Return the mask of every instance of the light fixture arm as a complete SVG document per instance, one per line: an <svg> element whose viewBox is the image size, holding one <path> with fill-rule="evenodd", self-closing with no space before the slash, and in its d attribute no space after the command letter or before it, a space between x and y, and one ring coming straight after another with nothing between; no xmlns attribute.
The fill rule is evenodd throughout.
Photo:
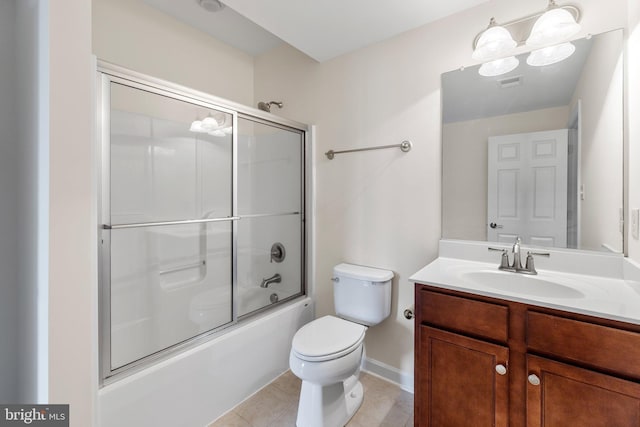
<svg viewBox="0 0 640 427"><path fill-rule="evenodd" d="M565 9L574 16L575 20L579 23L581 18L581 11L577 6L571 5L566 5L558 6L554 0L549 0L548 8L543 11L510 21L500 25L505 28L513 27L526 23L528 27L532 27L534 22L547 11L551 9L558 8ZM472 47L475 51L479 39L486 29L477 34L473 41ZM488 28L497 25L495 18L491 18ZM516 40L519 46L524 44L525 40Z"/></svg>

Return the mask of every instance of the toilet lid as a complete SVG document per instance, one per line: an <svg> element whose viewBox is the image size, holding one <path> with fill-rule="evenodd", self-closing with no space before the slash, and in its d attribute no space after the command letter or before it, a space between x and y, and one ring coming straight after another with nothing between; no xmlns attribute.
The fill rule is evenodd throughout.
<svg viewBox="0 0 640 427"><path fill-rule="evenodd" d="M292 342L292 349L298 358L309 361L323 361L338 358L351 352L361 344L365 335L366 327L362 325L332 316L325 316L309 323L302 327L295 335Z"/></svg>

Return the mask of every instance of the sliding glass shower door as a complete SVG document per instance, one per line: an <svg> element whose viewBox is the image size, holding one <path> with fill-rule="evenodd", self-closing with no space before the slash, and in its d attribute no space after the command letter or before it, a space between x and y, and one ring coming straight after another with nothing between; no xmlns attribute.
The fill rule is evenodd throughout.
<svg viewBox="0 0 640 427"><path fill-rule="evenodd" d="M258 313L305 294L305 130L246 112L180 90L118 73L114 75L101 73L99 94L101 139L100 266L101 378L105 380L202 341Z"/></svg>
<svg viewBox="0 0 640 427"><path fill-rule="evenodd" d="M275 126L250 117L240 117L238 121L238 156L239 160L238 187L238 212L242 219L238 225L238 309L240 317L301 293L303 266L303 241L302 237L303 223L303 136L301 132L287 127Z"/></svg>
<svg viewBox="0 0 640 427"><path fill-rule="evenodd" d="M233 143L233 114L113 82L110 86L108 195L103 199L108 201L110 257L110 369L114 370L140 359L232 321ZM206 303L216 310L204 310Z"/></svg>

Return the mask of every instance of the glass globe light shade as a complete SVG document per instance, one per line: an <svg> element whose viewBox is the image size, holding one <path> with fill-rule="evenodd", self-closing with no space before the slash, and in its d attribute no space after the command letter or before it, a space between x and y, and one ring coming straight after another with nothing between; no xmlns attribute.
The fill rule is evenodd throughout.
<svg viewBox="0 0 640 427"><path fill-rule="evenodd" d="M204 133L208 131L202 126L202 121L196 120L191 123L190 130L191 132Z"/></svg>
<svg viewBox="0 0 640 427"><path fill-rule="evenodd" d="M479 70L479 74L486 77L491 77L501 75L509 72L517 68L519 64L519 60L514 56L510 56L512 57L503 58L486 63L482 64Z"/></svg>
<svg viewBox="0 0 640 427"><path fill-rule="evenodd" d="M565 43L532 51L527 59L527 64L534 66L544 66L554 64L570 57L576 50L575 46L570 42Z"/></svg>
<svg viewBox="0 0 640 427"><path fill-rule="evenodd" d="M552 44L556 44L567 40L572 36L576 34L580 31L581 27L576 21L573 15L567 10L560 8L554 8L549 10L539 17L535 23L526 42L526 46L539 47Z"/></svg>
<svg viewBox="0 0 640 427"><path fill-rule="evenodd" d="M506 28L495 25L490 27L482 33L477 42L473 53L472 58L479 61L490 61L510 54L517 45L517 43Z"/></svg>

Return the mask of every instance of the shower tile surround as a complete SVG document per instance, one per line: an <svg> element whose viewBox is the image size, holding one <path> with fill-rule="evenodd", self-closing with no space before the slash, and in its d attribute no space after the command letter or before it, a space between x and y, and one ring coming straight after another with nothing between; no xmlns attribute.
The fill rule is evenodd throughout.
<svg viewBox="0 0 640 427"><path fill-rule="evenodd" d="M295 427L301 382L291 371L287 371L272 382L236 407L212 423L207 427ZM413 395L406 391L401 390L398 386L376 376L363 372L360 378L365 390L363 404L346 426L351 427L375 427L379 426L398 427L406 427L413 426Z"/></svg>

